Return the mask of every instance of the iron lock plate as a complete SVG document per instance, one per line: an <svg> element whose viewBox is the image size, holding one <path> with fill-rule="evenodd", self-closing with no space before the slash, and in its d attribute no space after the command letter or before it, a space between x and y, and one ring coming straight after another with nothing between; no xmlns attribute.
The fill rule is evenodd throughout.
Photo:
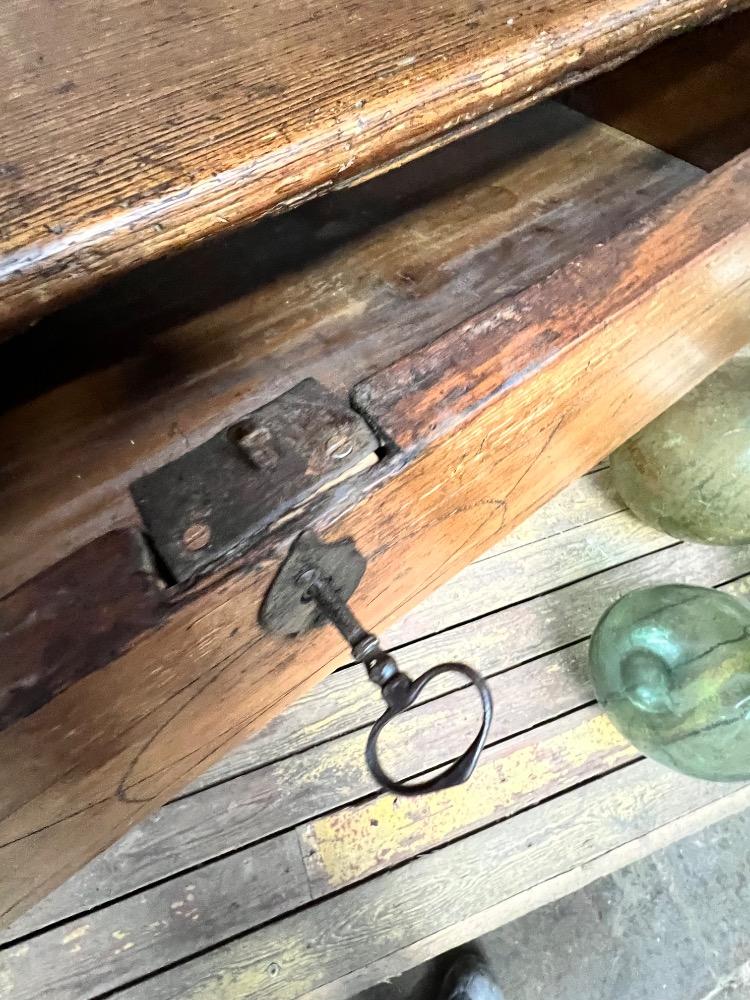
<svg viewBox="0 0 750 1000"><path fill-rule="evenodd" d="M176 581L183 583L214 564L239 553L260 533L375 452L379 442L362 418L344 401L310 378L226 428L190 452L132 483L131 492L155 549Z"/></svg>

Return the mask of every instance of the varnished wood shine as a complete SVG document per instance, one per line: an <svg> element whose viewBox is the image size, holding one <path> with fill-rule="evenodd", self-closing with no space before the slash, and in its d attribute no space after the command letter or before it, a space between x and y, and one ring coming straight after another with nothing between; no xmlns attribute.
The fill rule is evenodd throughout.
<svg viewBox="0 0 750 1000"><path fill-rule="evenodd" d="M672 33L748 6L743 0L500 0L445 5L426 0L403 4L387 1L261 0L253 4L200 0L185 8L166 3L10 0L0 15L0 82L3 95L0 178L0 324L10 329L109 276L354 177L477 119L548 93L636 53Z"/></svg>

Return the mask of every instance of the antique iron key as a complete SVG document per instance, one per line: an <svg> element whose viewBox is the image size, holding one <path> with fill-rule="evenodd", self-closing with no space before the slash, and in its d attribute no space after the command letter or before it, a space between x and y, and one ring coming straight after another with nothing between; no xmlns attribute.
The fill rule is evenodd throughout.
<svg viewBox="0 0 750 1000"><path fill-rule="evenodd" d="M432 667L413 680L399 669L393 657L381 648L377 637L366 631L354 615L347 603L364 573L365 561L350 540L326 544L310 531L305 531L296 541L267 594L260 615L261 624L268 630L289 635L300 635L327 622L334 625L350 645L354 658L366 667L370 679L379 686L388 707L372 727L366 744L366 761L371 772L381 786L400 795L414 795L446 788L465 782L473 773L489 732L493 710L491 694L483 677L473 669L461 663L445 663ZM434 776L423 781L405 782L393 779L383 768L378 753L378 739L385 726L414 703L426 686L437 676L448 673L459 674L478 690L482 707L482 721L476 736L461 756Z"/></svg>

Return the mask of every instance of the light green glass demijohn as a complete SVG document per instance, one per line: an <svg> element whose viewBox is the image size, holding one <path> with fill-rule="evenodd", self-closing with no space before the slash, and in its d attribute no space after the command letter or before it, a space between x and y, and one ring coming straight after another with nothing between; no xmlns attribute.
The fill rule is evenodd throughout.
<svg viewBox="0 0 750 1000"><path fill-rule="evenodd" d="M611 458L613 481L622 499L641 520L679 538L715 544L750 543L750 357L737 357L725 365L614 452Z"/></svg>
<svg viewBox="0 0 750 1000"><path fill-rule="evenodd" d="M615 602L599 621L590 641L589 660L596 696L619 730L643 753L683 773L702 778L729 781L750 779L750 605L735 597L706 588L681 585L666 585L632 591Z"/></svg>

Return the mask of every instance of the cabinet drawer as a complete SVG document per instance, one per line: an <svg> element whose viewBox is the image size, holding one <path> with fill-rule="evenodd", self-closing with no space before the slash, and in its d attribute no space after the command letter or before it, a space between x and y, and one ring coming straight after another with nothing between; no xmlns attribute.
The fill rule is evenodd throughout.
<svg viewBox="0 0 750 1000"><path fill-rule="evenodd" d="M310 528L329 541L352 538L367 562L364 579L352 598L354 610L372 628L383 629L743 346L750 337L750 158L742 153L710 174L559 104L545 102L380 177L129 273L2 345L6 411L2 417L4 527L0 647L0 771L4 777L0 856L4 920L10 920L343 661L344 645L329 628L294 639L270 634L258 624L259 607L292 542ZM323 481L313 480L204 561L174 563L142 519L131 490L141 478L188 453L311 376L367 423L372 448ZM202 537L181 527L176 536L190 550Z"/></svg>

